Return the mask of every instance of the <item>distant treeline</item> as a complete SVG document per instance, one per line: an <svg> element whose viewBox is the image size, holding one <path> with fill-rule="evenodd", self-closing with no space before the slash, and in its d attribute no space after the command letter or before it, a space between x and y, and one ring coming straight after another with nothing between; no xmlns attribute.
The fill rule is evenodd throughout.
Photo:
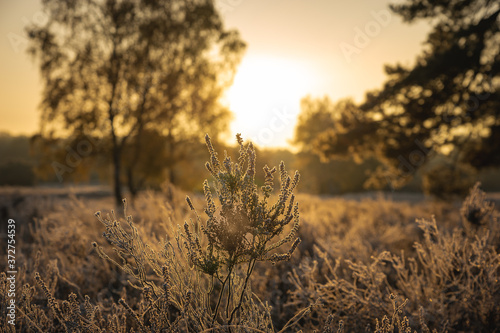
<svg viewBox="0 0 500 333"><path fill-rule="evenodd" d="M4 132L0 132L0 185L27 186L32 186L36 184L36 179L34 171L34 167L36 163L35 159L30 155L30 138L26 136L12 136Z"/></svg>
<svg viewBox="0 0 500 333"><path fill-rule="evenodd" d="M299 186L300 191L313 194L342 194L370 190L366 183L369 178L369 174L382 164L375 160L369 160L359 164L352 160L333 160L326 162L321 161L318 156L312 153L296 153L283 149L258 149L257 183L263 185L263 173L259 172L265 165L276 166L283 160L288 169L300 171L302 180ZM111 165L105 161L101 163L93 163L91 168L76 170L72 173L66 173L62 183L58 180L54 166L62 165L65 161L41 161L36 154L32 154L31 140L29 136L13 136L7 133L0 133L0 185L21 186L31 186L43 184L80 183L91 183L112 184ZM143 184L143 188L159 189L164 182L168 181L186 190L202 191L200 186L205 178L209 178L209 173L201 167L208 158L204 144L201 142L193 145L187 157L177 162L171 169L157 173L164 176L153 182ZM500 191L500 168L484 171L476 175L476 180L481 181L485 190L490 191ZM399 191L422 192L422 178L419 171L412 181ZM226 151L230 156L237 156L236 148L219 144L217 149ZM387 177L387 185L384 190L392 190L390 176ZM438 157L435 164L439 163Z"/></svg>

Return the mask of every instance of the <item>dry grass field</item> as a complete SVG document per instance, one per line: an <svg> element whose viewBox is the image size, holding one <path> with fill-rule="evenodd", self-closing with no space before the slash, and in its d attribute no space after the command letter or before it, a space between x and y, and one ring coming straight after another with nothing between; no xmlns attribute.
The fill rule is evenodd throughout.
<svg viewBox="0 0 500 333"><path fill-rule="evenodd" d="M281 191L259 193L258 201L268 196L279 218L274 219L272 210L261 209L260 202L245 203L257 189L246 182L242 192L223 192L230 179L216 189L223 196L187 193L167 185L159 192L143 192L123 210L112 212L113 198L102 189L73 190L69 193L49 191L29 193L11 189L2 191L2 244L6 244L7 218L16 220L16 332L366 332L498 332L500 320L500 234L499 213L485 198L485 194L476 186L464 202L433 201L429 198L388 194L335 197L323 197L299 194L292 198L293 180L280 170ZM234 193L240 193L238 204L248 209L239 211L249 221L260 220L262 224L249 226L246 234L231 231L230 216L241 224L243 219L222 212L225 206L217 199L230 200ZM2 313L9 312L6 307L9 289L6 260L2 260L0 291ZM278 254L273 250L266 254L255 239L267 241L273 235L282 240L275 243ZM15 332L5 315L0 318L1 332ZM2 257L6 257L6 246L1 246ZM294 236L300 238L301 244L293 243ZM233 170L214 175L232 175Z"/></svg>

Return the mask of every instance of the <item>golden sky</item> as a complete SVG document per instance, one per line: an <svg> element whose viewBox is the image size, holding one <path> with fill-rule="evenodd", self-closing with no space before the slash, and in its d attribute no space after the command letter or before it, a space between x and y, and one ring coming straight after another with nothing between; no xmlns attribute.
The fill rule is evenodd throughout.
<svg viewBox="0 0 500 333"><path fill-rule="evenodd" d="M261 146L285 147L292 136L300 100L305 94L320 97L328 94L332 100L350 96L358 101L362 99L365 91L380 87L384 80L383 65L399 62L410 65L422 48L422 44L430 27L424 23L411 25L403 24L399 17L388 11L388 4L396 1L376 0L354 0L348 1L319 0L216 0L228 28L237 28L249 46L237 73L233 87L228 91L225 101L235 114L231 129L231 139L237 132ZM0 33L3 37L0 46L0 131L8 131L14 134L32 134L37 130L38 122L37 106L40 100L41 85L39 80L37 67L25 52L26 44L23 35L23 27L30 22L38 22L44 19L39 0L26 0L18 1L0 0Z"/></svg>

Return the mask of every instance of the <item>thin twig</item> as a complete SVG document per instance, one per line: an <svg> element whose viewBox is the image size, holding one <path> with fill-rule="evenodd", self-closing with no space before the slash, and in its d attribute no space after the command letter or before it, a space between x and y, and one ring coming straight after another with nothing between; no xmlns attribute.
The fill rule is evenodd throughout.
<svg viewBox="0 0 500 333"><path fill-rule="evenodd" d="M228 274L222 285L218 300L214 313L212 320L212 324L213 324L217 316L218 311L222 298L224 292L225 286L232 272L232 267L229 268Z"/></svg>
<svg viewBox="0 0 500 333"><path fill-rule="evenodd" d="M244 294L246 290L250 275L251 275L257 259L253 259L249 262L245 280L244 285L241 292L238 304L233 310L231 314L230 318L228 322L229 326L231 324L234 317L234 315L238 309L240 309L244 295Z"/></svg>

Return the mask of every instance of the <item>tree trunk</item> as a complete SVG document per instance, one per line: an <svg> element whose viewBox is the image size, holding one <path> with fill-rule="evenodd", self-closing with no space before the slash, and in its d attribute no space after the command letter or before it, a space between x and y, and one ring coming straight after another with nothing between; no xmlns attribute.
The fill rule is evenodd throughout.
<svg viewBox="0 0 500 333"><path fill-rule="evenodd" d="M171 166L169 170L169 180L170 184L175 185L176 183L176 177L173 166Z"/></svg>
<svg viewBox="0 0 500 333"><path fill-rule="evenodd" d="M138 110L137 123L137 133L135 141L134 154L129 166L127 169L127 176L128 186L131 196L132 203L136 197L138 192L142 186L142 181L136 181L134 174L137 163L141 157L142 139L142 135L144 127L144 120L145 106L147 101L148 93L151 87L151 77L148 77L146 82L145 87L142 93L142 101ZM132 131L128 134L132 136Z"/></svg>
<svg viewBox="0 0 500 333"><path fill-rule="evenodd" d="M116 141L116 138L114 138L113 147L113 153L114 175L114 193L116 206L119 207L122 205L123 196L122 195L122 188L120 179L121 167L121 154L120 150L121 150Z"/></svg>
<svg viewBox="0 0 500 333"><path fill-rule="evenodd" d="M133 203L137 195L139 187L135 184L134 173L132 167L130 167L129 169L128 167L127 174L128 187L131 197L131 199L132 203Z"/></svg>
<svg viewBox="0 0 500 333"><path fill-rule="evenodd" d="M108 114L112 141L112 150L114 170L114 192L116 208L121 207L123 198L122 195L122 188L120 180L121 168L121 150L124 146L126 140L120 141L115 130L114 120L116 113L114 102L117 94L117 90L120 67L120 63L118 62L117 47L117 40L113 38L113 49L110 61L111 65L108 79L111 86L111 93L108 104L109 104Z"/></svg>

